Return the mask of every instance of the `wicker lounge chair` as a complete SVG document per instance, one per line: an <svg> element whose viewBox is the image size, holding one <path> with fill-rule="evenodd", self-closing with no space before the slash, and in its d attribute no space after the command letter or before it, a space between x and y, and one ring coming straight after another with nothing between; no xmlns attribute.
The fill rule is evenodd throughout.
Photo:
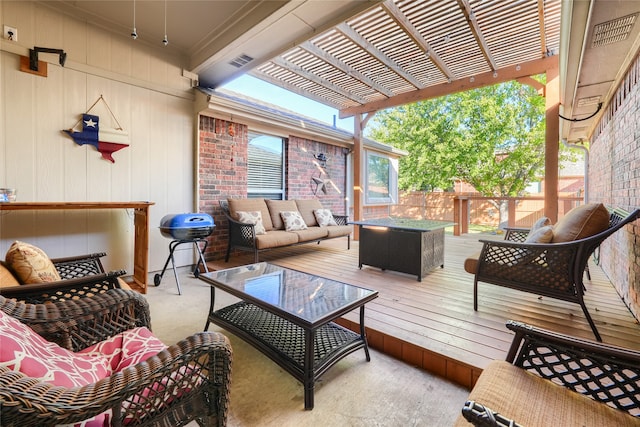
<svg viewBox="0 0 640 427"><path fill-rule="evenodd" d="M474 286L474 310L478 310L478 282L488 283L574 303L580 305L597 340L603 341L585 305L583 277L589 258L603 241L624 226L640 217L640 208L631 213L618 209L609 210L609 225L605 230L589 237L562 243L526 243L522 241L523 230L514 230L506 235L509 240L498 241L480 240L483 244L482 251L472 267L469 259L465 263L465 269L471 273L475 273Z"/></svg>
<svg viewBox="0 0 640 427"><path fill-rule="evenodd" d="M517 322L509 321L506 327L516 333L505 361L494 360L483 371L470 394L455 425L460 427L472 424L476 426L563 426L567 425L620 426L640 426L640 352L556 333Z"/></svg>
<svg viewBox="0 0 640 427"><path fill-rule="evenodd" d="M8 298L15 298L25 302L35 304L58 300L71 299L86 295L91 295L105 292L110 289L118 289L123 287L123 282L117 278L127 273L124 269L105 272L101 259L106 253L95 253L84 255L51 259L62 280L53 282L5 287L0 288L0 294Z"/></svg>
<svg viewBox="0 0 640 427"><path fill-rule="evenodd" d="M67 388L52 385L0 366L0 426L48 426L77 423L110 410L111 426L183 426L195 419L202 426L226 426L232 351L228 340L224 335L212 332L202 332L193 335L143 361L113 374L95 383L81 387ZM0 296L0 310L21 321L47 340L75 352L120 333L141 326L150 327L149 307L143 296L132 290L113 289L100 294L46 304L33 305Z"/></svg>

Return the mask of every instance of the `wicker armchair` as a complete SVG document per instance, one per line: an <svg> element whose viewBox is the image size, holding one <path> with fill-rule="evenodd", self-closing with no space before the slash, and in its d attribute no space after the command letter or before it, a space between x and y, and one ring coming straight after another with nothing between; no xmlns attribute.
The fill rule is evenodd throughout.
<svg viewBox="0 0 640 427"><path fill-rule="evenodd" d="M225 426L227 417L232 350L228 340L223 334L209 332L196 333L143 362L124 369L94 384L72 388L57 387L0 366L0 425L8 427L45 426L76 423L111 410L111 426L122 426L127 419L127 426L183 426L195 419L201 426ZM46 339L73 351L77 351L104 340L118 333L140 326L150 327L149 308L145 298L133 290L113 289L102 293L77 299L37 305L27 304L0 296L0 310L20 320Z"/></svg>
<svg viewBox="0 0 640 427"><path fill-rule="evenodd" d="M509 320L506 327L516 333L505 361L493 361L482 373L463 408L456 426L467 425L462 418L476 426L493 426L570 425L584 425L585 419L589 425L612 426L640 425L640 352L556 333Z"/></svg>
<svg viewBox="0 0 640 427"><path fill-rule="evenodd" d="M640 208L630 214L620 209L609 210L609 226L605 231L586 238L569 242L544 244L540 243L523 243L522 238L522 230L512 230L506 237L510 239L501 241L481 240L483 247L475 267L474 292L474 310L478 310L478 282L488 283L574 303L579 304L597 340L603 341L585 305L583 277L589 258L603 241L624 226L640 217Z"/></svg>
<svg viewBox="0 0 640 427"><path fill-rule="evenodd" d="M103 293L110 289L118 289L122 287L122 283L118 278L126 273L125 269L105 272L101 259L106 253L95 253L84 255L51 259L62 280L58 281L39 284L33 284L0 288L0 295L10 298L15 298L26 303L37 304L53 301L77 298L82 296Z"/></svg>

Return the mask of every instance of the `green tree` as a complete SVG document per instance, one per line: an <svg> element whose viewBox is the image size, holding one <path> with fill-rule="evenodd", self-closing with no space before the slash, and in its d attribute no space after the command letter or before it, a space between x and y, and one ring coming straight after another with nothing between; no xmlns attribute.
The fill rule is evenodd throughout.
<svg viewBox="0 0 640 427"><path fill-rule="evenodd" d="M529 183L538 179L544 167L545 121L545 100L531 87L514 81L454 94L439 98L407 105L378 112L374 117L368 135L375 139L405 150L410 154L400 160L399 187L405 190L418 190L451 189L455 180L460 179L473 185L483 196L492 197L521 196Z"/></svg>

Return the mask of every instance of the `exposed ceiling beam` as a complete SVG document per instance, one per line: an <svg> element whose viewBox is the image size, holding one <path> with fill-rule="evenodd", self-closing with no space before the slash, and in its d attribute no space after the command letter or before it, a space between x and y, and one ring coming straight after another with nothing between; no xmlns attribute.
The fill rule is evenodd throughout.
<svg viewBox="0 0 640 427"><path fill-rule="evenodd" d="M273 63L310 81L326 88L341 95L342 96L360 104L363 104L367 102L365 99L355 95L345 90L328 80L318 76L305 70L296 64L286 60L281 57L277 57L272 60Z"/></svg>
<svg viewBox="0 0 640 427"><path fill-rule="evenodd" d="M538 0L538 14L540 33L540 37L541 55L543 56L547 55L547 48L546 37L544 17L544 0Z"/></svg>
<svg viewBox="0 0 640 427"><path fill-rule="evenodd" d="M306 98L311 99L323 104L331 106L338 110L343 107L339 104L326 98L316 95L301 88L297 86L283 81L277 78L265 73L255 73L255 72L251 74L257 78L258 78L274 85L282 88L292 92Z"/></svg>
<svg viewBox="0 0 640 427"><path fill-rule="evenodd" d="M534 75L545 73L549 70L554 69L558 67L558 56L551 56L542 59L531 61L515 66L506 67L495 72L491 71L477 75L471 78L460 79L452 82L431 86L427 88L406 93L384 100L371 102L366 105L351 107L340 110L340 119L359 114L390 108L402 105L439 97L458 92L470 90Z"/></svg>
<svg viewBox="0 0 640 427"><path fill-rule="evenodd" d="M418 89L426 87L411 75L409 73L405 72L403 68L377 48L370 43L348 25L343 23L337 26L335 28L374 58L383 64L395 73Z"/></svg>
<svg viewBox="0 0 640 427"><path fill-rule="evenodd" d="M394 95L392 91L377 83L371 79L329 53L319 48L311 42L305 42L299 47L318 57L339 70L357 80L388 97L390 97Z"/></svg>
<svg viewBox="0 0 640 427"><path fill-rule="evenodd" d="M455 80L455 75L434 50L428 42L423 37L418 30L406 17L393 1L388 0L382 5L387 12L414 42L417 46L421 48L429 58L443 74L448 80Z"/></svg>
<svg viewBox="0 0 640 427"><path fill-rule="evenodd" d="M493 71L497 70L497 66L490 51L490 49L485 39L473 12L467 0L457 0L460 8L463 13L476 40L480 48L482 53Z"/></svg>

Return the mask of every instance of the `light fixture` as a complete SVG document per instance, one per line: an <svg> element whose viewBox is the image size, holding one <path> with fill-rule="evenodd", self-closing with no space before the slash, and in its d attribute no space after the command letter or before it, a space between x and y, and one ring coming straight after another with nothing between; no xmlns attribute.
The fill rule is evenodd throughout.
<svg viewBox="0 0 640 427"><path fill-rule="evenodd" d="M519 71L521 70L521 66L519 65L520 64L516 65L515 69L517 70L515 71Z"/></svg>
<svg viewBox="0 0 640 427"><path fill-rule="evenodd" d="M35 47L34 45L34 49L29 49L29 63L31 71L39 71L38 62L38 52L48 53L52 53L59 54L59 63L63 68L65 63L67 54L61 49L56 49L40 47Z"/></svg>
<svg viewBox="0 0 640 427"><path fill-rule="evenodd" d="M135 40L136 40L138 36L136 28L136 0L133 0L133 28L131 34L132 39Z"/></svg>
<svg viewBox="0 0 640 427"><path fill-rule="evenodd" d="M166 28L167 12L167 0L165 0L164 5L164 37L162 41L162 42L166 47L168 44L168 40Z"/></svg>
<svg viewBox="0 0 640 427"><path fill-rule="evenodd" d="M326 167L327 158L325 154L324 153L320 153L316 155L314 153L314 157L319 163L322 168Z"/></svg>
<svg viewBox="0 0 640 427"><path fill-rule="evenodd" d="M471 76L469 80L472 84L475 80L475 77L473 76Z"/></svg>
<svg viewBox="0 0 640 427"><path fill-rule="evenodd" d="M493 78L497 78L498 76L498 75L497 71L494 71L493 74Z"/></svg>

